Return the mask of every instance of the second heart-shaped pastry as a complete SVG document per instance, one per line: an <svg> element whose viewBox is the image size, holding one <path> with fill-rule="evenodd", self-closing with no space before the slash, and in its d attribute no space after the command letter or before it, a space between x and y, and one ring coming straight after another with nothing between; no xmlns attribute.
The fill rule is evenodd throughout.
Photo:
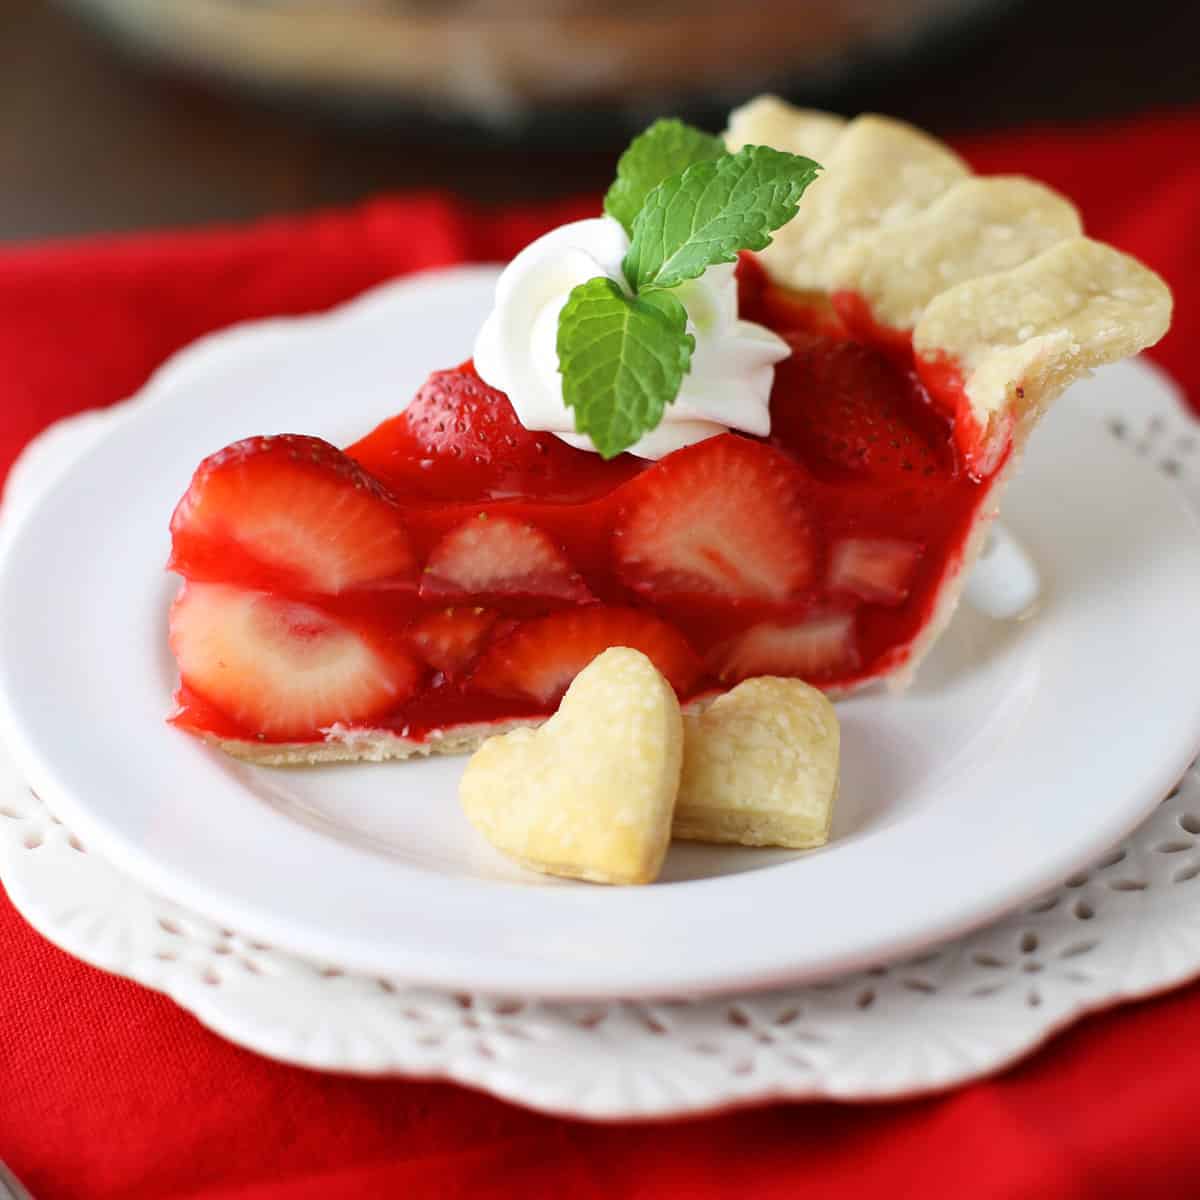
<svg viewBox="0 0 1200 1200"><path fill-rule="evenodd" d="M838 792L840 757L840 727L834 707L822 692L798 680L773 677L750 678L716 700L704 713L685 717L686 750L674 820L674 837L698 841L807 849L825 844L829 836L833 810Z"/></svg>

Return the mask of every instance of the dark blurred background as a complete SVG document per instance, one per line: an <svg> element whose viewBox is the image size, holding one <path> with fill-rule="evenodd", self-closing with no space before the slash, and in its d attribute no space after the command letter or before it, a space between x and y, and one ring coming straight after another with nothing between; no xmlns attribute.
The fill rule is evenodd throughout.
<svg viewBox="0 0 1200 1200"><path fill-rule="evenodd" d="M885 110L947 135L1036 122L1074 122L1200 102L1200 5L1191 0L745 0L609 0L182 0L0 0L0 240L227 220L341 202L385 189L446 186L486 203L601 188L611 176L614 152L653 114L672 110L716 129L730 104L763 88L845 112Z"/></svg>

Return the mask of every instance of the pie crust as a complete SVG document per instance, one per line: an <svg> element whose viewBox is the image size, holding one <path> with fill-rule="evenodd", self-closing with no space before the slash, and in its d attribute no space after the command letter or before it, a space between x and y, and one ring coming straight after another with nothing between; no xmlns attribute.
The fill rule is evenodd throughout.
<svg viewBox="0 0 1200 1200"><path fill-rule="evenodd" d="M1091 369L1132 355L1160 340L1170 324L1172 296L1164 281L1136 260L1084 235L1078 212L1068 200L1039 182L1017 176L978 177L946 146L916 128L888 118L866 114L848 122L763 95L731 113L727 145L766 144L818 159L825 172L807 191L799 216L780 230L760 258L773 282L798 290L861 297L876 324L899 335L910 334L918 363L949 359L963 372L962 388L987 444L1010 426L1021 442L1055 397Z"/></svg>
<svg viewBox="0 0 1200 1200"><path fill-rule="evenodd" d="M1095 368L1135 354L1159 341L1170 325L1173 298L1164 280L1135 259L1082 234L1082 221L1070 201L1042 183L1019 176L978 176L947 147L919 129L889 118L867 115L848 121L815 110L799 109L769 94L732 111L725 137L730 149L759 143L814 157L825 172L808 190L799 214L759 256L773 282L796 290L864 300L874 325L899 337L910 336L918 369L931 393L944 389L942 371L950 363L967 406L955 413L958 425L972 425L979 467L986 472L1008 451L1008 462L992 484L989 506L968 538L959 566L945 581L934 616L913 645L907 661L886 679L891 688L905 688L957 608L969 571L983 548L1003 491L1037 422L1066 388Z"/></svg>

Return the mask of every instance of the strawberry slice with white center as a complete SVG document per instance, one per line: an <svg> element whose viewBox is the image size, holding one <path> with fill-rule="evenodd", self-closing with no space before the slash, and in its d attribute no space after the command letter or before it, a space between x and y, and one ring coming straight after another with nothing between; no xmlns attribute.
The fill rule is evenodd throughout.
<svg viewBox="0 0 1200 1200"><path fill-rule="evenodd" d="M170 568L191 579L234 582L266 590L331 595L364 586L412 586L417 567L396 501L352 459L319 438L293 435L245 439L218 452L202 462L173 516Z"/></svg>
<svg viewBox="0 0 1200 1200"><path fill-rule="evenodd" d="M855 638L854 619L851 614L828 614L793 623L766 622L754 625L713 651L709 664L722 682L733 683L760 675L797 676L814 682L828 676L845 674L858 667L860 658Z"/></svg>
<svg viewBox="0 0 1200 1200"><path fill-rule="evenodd" d="M784 454L768 446L733 435L721 435L672 453L633 485L633 498L615 535L615 554L626 583L644 593L713 593L730 598L782 602L808 586L813 576L813 551L809 523L798 493L797 470Z"/></svg>
<svg viewBox="0 0 1200 1200"><path fill-rule="evenodd" d="M380 715L412 695L420 684L422 669L406 652L374 643L313 606L259 592L221 584L188 582L183 586L170 611L169 638L185 685L240 725L272 739L312 739L334 723L362 722Z"/></svg>
<svg viewBox="0 0 1200 1200"><path fill-rule="evenodd" d="M528 621L489 647L470 679L471 688L496 695L524 699L549 707L558 701L576 675L603 651L615 645L639 650L650 658L679 694L686 696L700 675L701 663L680 633L660 619L634 609L593 605Z"/></svg>
<svg viewBox="0 0 1200 1200"><path fill-rule="evenodd" d="M421 597L484 596L526 596L584 602L592 596L563 553L541 529L510 517L480 514L447 533L433 549L421 579Z"/></svg>
<svg viewBox="0 0 1200 1200"><path fill-rule="evenodd" d="M451 678L459 677L474 663L499 619L498 613L482 608L457 608L451 607L427 615L410 627L408 635L419 656L434 669Z"/></svg>
<svg viewBox="0 0 1200 1200"><path fill-rule="evenodd" d="M828 585L832 591L848 593L868 602L889 605L901 604L909 595L918 564L924 549L919 543L889 538L848 538L837 543L832 550Z"/></svg>

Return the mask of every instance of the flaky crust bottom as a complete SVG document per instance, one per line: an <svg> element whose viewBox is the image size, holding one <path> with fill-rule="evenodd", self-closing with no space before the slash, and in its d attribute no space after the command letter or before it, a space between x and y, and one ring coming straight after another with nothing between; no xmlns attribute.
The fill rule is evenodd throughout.
<svg viewBox="0 0 1200 1200"><path fill-rule="evenodd" d="M331 730L323 742L270 743L251 740L223 738L208 734L202 735L204 741L238 760L265 766L305 766L353 762L379 762L472 753L490 737L504 734L519 728L531 728L542 724L546 718L528 718L507 721L459 726L430 734L426 740L407 738L387 730Z"/></svg>
<svg viewBox="0 0 1200 1200"><path fill-rule="evenodd" d="M272 743L248 739L223 738L210 734L198 735L208 744L239 760L262 766L308 766L340 763L400 761L416 758L472 754L488 739L522 728L538 728L553 714L541 716L460 725L433 732L424 740L405 737L388 730L348 729L337 727L329 729L323 742ZM682 708L685 713L698 713L707 707L719 693L713 692L697 698Z"/></svg>

